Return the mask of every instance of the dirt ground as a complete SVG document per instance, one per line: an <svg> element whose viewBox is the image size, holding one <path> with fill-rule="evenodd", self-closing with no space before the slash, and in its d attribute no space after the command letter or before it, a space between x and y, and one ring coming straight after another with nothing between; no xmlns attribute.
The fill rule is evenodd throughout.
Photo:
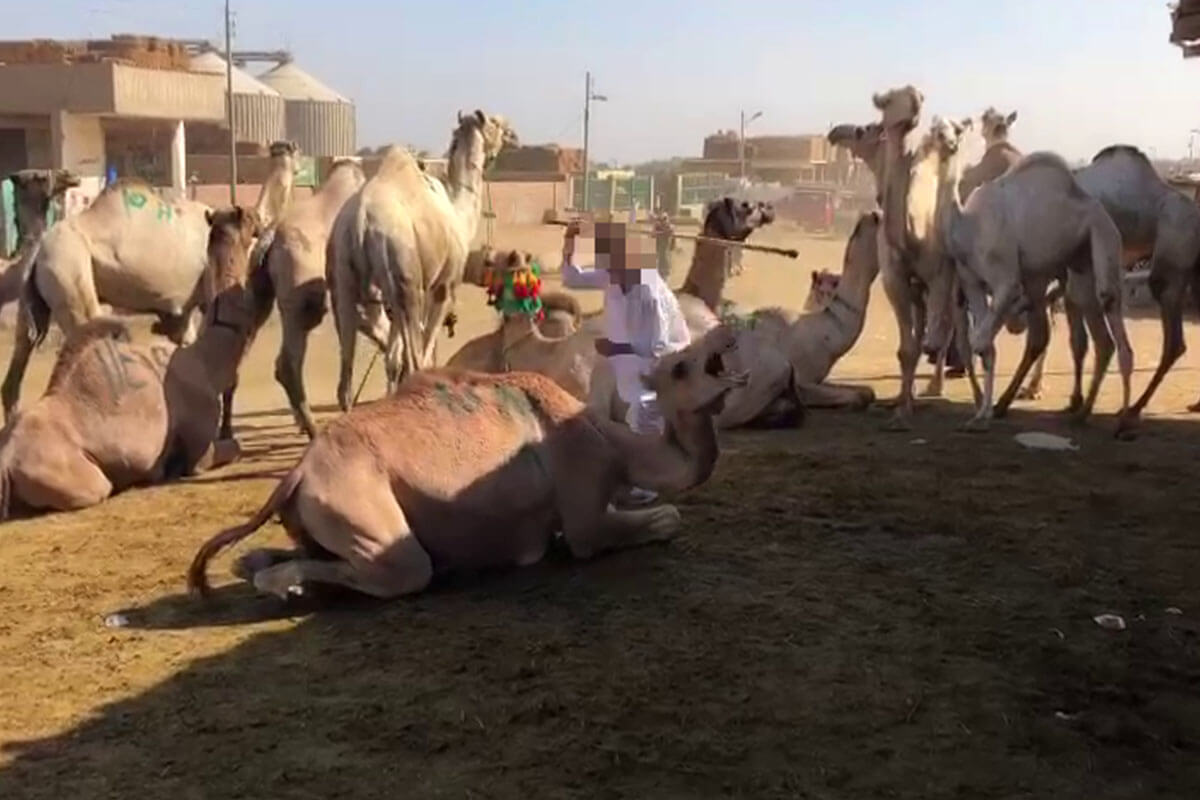
<svg viewBox="0 0 1200 800"><path fill-rule="evenodd" d="M1074 431L1052 412L1068 400L1069 358L1061 321L1053 337L1045 400L1024 405L984 436L955 430L970 413L968 387L952 381L948 399L923 404L911 434L883 433L886 412L813 412L797 431L729 433L714 478L679 499L687 530L672 544L578 563L559 553L534 568L450 579L420 597L389 603L347 601L322 610L287 608L228 582L210 606L183 595L183 572L199 542L252 513L303 449L271 371L279 330L272 322L242 370L237 431L247 452L243 463L184 483L128 492L90 511L4 524L0 536L0 798L638 797L1128 798L1200 796L1200 496L1200 419L1180 412L1200 394L1200 331L1188 323L1193 346L1159 391L1139 440L1119 443L1111 435L1119 381L1110 373L1092 425ZM759 240L800 247L799 262L752 254L728 293L747 306L802 303L811 267L840 269L842 241L809 239L777 227ZM862 339L835 376L872 384L883 398L896 393L895 323L877 286ZM335 337L327 325L315 335L307 372L311 396L328 412L336 380ZM1150 316L1131 320L1141 389L1159 355L1159 324ZM461 296L459 343L495 323L480 291L468 288ZM1012 438L1021 429L1075 435L1078 452L1024 451ZM498 231L500 245L518 244L554 259L557 231L528 228ZM54 354L36 357L24 397L42 390ZM1111 632L1092 621L1098 613L1119 613L1129 628ZM1004 335L1001 369L1015 365L1018 342ZM213 565L217 583L232 581L224 557ZM376 368L364 396L379 395L382 371ZM120 612L129 625L106 628L105 616ZM282 538L272 524L252 544ZM682 252L673 280L680 281L689 253ZM370 355L360 346L359 375Z"/></svg>

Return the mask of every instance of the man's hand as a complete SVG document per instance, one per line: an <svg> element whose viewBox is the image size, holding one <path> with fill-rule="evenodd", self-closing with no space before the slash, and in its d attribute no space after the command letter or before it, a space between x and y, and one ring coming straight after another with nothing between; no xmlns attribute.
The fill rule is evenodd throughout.
<svg viewBox="0 0 1200 800"><path fill-rule="evenodd" d="M605 358L621 355L636 355L632 345L626 343L615 343L606 338L597 338L595 341L595 348L598 354Z"/></svg>
<svg viewBox="0 0 1200 800"><path fill-rule="evenodd" d="M594 343L595 349L599 355L606 358L612 356L614 347L613 343L608 338L597 338Z"/></svg>

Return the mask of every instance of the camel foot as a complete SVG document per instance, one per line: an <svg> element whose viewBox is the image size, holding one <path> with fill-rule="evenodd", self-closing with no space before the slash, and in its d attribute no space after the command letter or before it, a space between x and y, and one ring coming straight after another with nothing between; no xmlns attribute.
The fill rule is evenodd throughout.
<svg viewBox="0 0 1200 800"><path fill-rule="evenodd" d="M211 462L207 468L217 468L234 462L240 459L241 455L240 445L236 439L230 438L225 439L219 439L213 442L211 454Z"/></svg>
<svg viewBox="0 0 1200 800"><path fill-rule="evenodd" d="M642 512L645 534L642 541L667 541L673 538L682 526L682 518L676 506L664 504L646 509Z"/></svg>
<svg viewBox="0 0 1200 800"><path fill-rule="evenodd" d="M942 382L933 380L932 379L919 396L923 398L933 398L942 397L944 388Z"/></svg>
<svg viewBox="0 0 1200 800"><path fill-rule="evenodd" d="M252 582L256 590L262 593L274 595L280 599L285 601L293 597L303 596L305 592L298 575L291 569L263 569L253 574Z"/></svg>
<svg viewBox="0 0 1200 800"><path fill-rule="evenodd" d="M1200 400L1196 403L1192 404L1187 407L1187 411L1194 413L1200 413Z"/></svg>
<svg viewBox="0 0 1200 800"><path fill-rule="evenodd" d="M975 433L984 433L990 431L990 417L974 416L960 426L960 430L964 432Z"/></svg>
<svg viewBox="0 0 1200 800"><path fill-rule="evenodd" d="M1078 415L1083 405L1083 400L1082 396L1072 396L1067 407L1061 412L1066 415Z"/></svg>
<svg viewBox="0 0 1200 800"><path fill-rule="evenodd" d="M884 432L910 432L912 428L911 420L907 414L902 413L898 410L883 427Z"/></svg>
<svg viewBox="0 0 1200 800"><path fill-rule="evenodd" d="M875 403L876 397L874 390L869 387L861 387L858 391L858 396L855 408L857 410L865 410Z"/></svg>
<svg viewBox="0 0 1200 800"><path fill-rule="evenodd" d="M1031 386L1033 385L1019 389L1016 395L1016 398L1022 400L1041 400L1042 394L1039 387Z"/></svg>
<svg viewBox="0 0 1200 800"><path fill-rule="evenodd" d="M1137 431L1140 425L1140 414L1128 410L1121 413L1118 417L1118 422L1114 434L1115 438L1122 440L1131 440L1136 438Z"/></svg>
<svg viewBox="0 0 1200 800"><path fill-rule="evenodd" d="M997 419L1002 419L1007 417L1009 407L1007 403L1001 404L999 403L994 406L992 414L992 418Z"/></svg>
<svg viewBox="0 0 1200 800"><path fill-rule="evenodd" d="M252 550L234 560L231 569L232 574L237 578L244 581L253 583L254 577L257 573L281 563L299 557L299 551L270 548L261 548Z"/></svg>

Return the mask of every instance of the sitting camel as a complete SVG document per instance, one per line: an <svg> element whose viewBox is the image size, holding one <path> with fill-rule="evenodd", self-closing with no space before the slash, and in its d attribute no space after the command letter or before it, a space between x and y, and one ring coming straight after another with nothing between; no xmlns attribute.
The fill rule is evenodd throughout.
<svg viewBox="0 0 1200 800"><path fill-rule="evenodd" d="M55 223L45 234L23 291L13 353L1 392L6 415L11 415L17 404L23 378L33 348L44 339L52 320L68 335L85 322L102 314L101 302L129 311L152 312L160 318L154 329L178 343L187 343L195 339L196 323L192 311L206 302L201 277L205 272L209 226L206 220L207 206L190 200L168 202L146 183L126 179L108 185L85 211Z"/></svg>
<svg viewBox="0 0 1200 800"><path fill-rule="evenodd" d="M128 486L160 482L229 462L238 456L236 441L217 441L221 393L232 382L249 336L251 315L244 289L249 248L258 231L254 212L236 208L209 214L213 226L207 250L211 260L214 295L202 333L193 344L177 349L163 341L147 345L132 345L128 329L120 320L100 317L74 328L60 352L45 393L37 402L13 416L0 438L0 520L15 506L27 510L75 510L94 505Z"/></svg>
<svg viewBox="0 0 1200 800"><path fill-rule="evenodd" d="M718 444L712 418L729 391L745 379L726 371L722 360L735 343L730 331L720 327L682 351L665 356L646 381L658 394L667 428L661 436L639 435L591 410L545 376L528 373L496 375L445 370L424 371L406 381L394 395L354 409L324 429L251 520L217 534L200 548L187 574L191 590L207 592L206 564L221 550L247 537L278 513L297 550L254 550L239 559L233 571L262 592L284 598L305 593L312 584L336 584L381 598L420 592L437 572L531 564L540 561L558 531L577 558L670 538L682 525L678 510L669 504L637 510L614 510L610 502L625 486L636 485L667 492L683 491L707 481L716 463Z"/></svg>
<svg viewBox="0 0 1200 800"><path fill-rule="evenodd" d="M1121 289L1121 235L1101 204L1082 190L1061 158L1046 152L1028 156L1005 175L974 190L964 207L954 178L940 184L941 209L946 210L939 220L943 242L955 261L972 316L971 350L981 357L986 373L982 397L975 417L966 425L969 430L985 430L992 416L1003 416L1031 365L1048 343L1047 290L1050 280L1066 280L1076 380L1070 409L1082 420L1089 416L1116 342L1123 392L1122 412L1128 407L1133 357L1124 325ZM1022 300L1030 305L1026 349L1011 384L993 408L995 365L994 338L1000 326ZM1095 369L1087 398L1082 397L1082 362L1087 347L1079 348L1080 313L1096 341ZM962 127L946 121L936 133L940 142L957 141Z"/></svg>
<svg viewBox="0 0 1200 800"><path fill-rule="evenodd" d="M814 270L811 274L812 283L802 310L808 312L824 310L835 296L839 285L839 275L823 269L819 271Z"/></svg>

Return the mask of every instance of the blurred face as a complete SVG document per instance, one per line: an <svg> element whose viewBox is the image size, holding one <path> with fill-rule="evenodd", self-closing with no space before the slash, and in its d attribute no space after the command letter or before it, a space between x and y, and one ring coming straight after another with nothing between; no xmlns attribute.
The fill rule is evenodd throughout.
<svg viewBox="0 0 1200 800"><path fill-rule="evenodd" d="M641 270L654 269L655 265L653 251L640 235L628 235L624 223L602 222L595 225L595 239L596 267L608 270L611 283L627 288L641 282Z"/></svg>

